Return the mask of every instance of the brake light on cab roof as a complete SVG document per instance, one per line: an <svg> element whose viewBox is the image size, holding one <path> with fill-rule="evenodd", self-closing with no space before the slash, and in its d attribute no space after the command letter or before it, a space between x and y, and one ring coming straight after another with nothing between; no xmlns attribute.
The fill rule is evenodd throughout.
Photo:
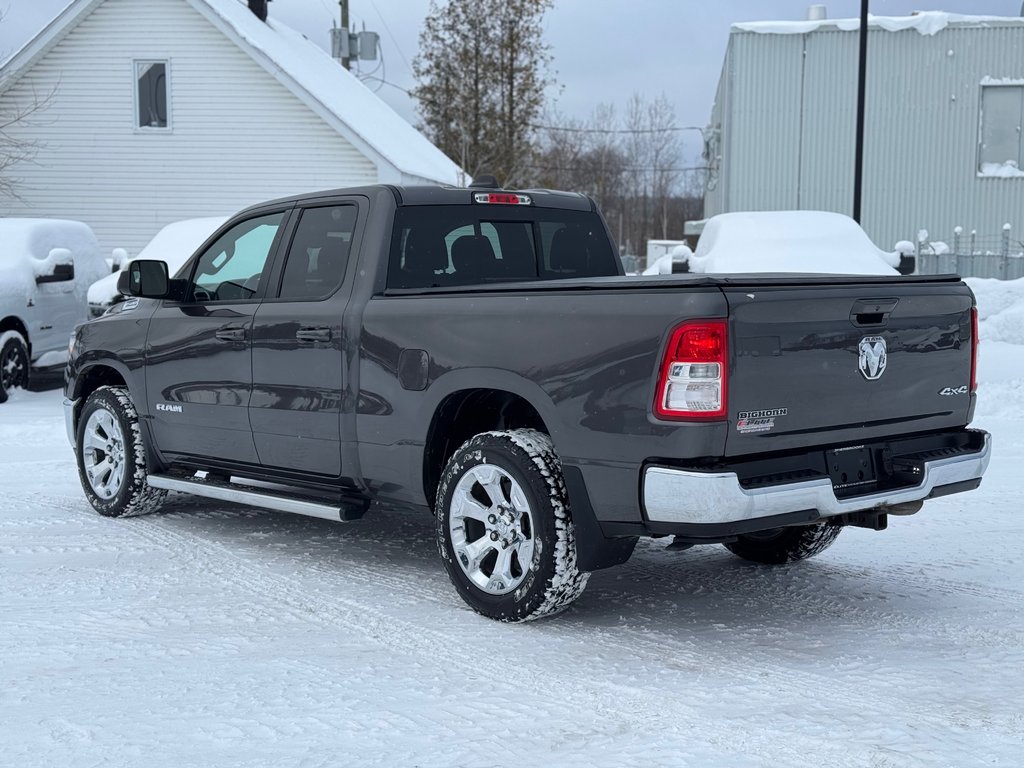
<svg viewBox="0 0 1024 768"><path fill-rule="evenodd" d="M475 203L488 204L519 205L532 205L532 200L528 195L508 193L474 193L474 199Z"/></svg>

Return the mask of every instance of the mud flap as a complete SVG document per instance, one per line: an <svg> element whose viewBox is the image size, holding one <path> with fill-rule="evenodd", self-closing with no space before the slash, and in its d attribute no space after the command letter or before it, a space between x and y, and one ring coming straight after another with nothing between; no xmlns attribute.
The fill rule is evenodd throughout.
<svg viewBox="0 0 1024 768"><path fill-rule="evenodd" d="M577 467L563 465L562 472L569 498L572 517L574 525L577 550L577 566L580 571L596 571L624 563L630 558L639 537L629 537L607 538L604 534L592 508L581 470Z"/></svg>

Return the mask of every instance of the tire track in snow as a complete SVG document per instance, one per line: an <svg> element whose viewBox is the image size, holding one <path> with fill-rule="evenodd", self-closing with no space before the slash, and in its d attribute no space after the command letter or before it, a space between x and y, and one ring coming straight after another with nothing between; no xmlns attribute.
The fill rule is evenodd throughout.
<svg viewBox="0 0 1024 768"><path fill-rule="evenodd" d="M300 565L304 573L321 575L312 591L296 579L267 571L266 567L253 561L251 544L244 545L245 554L199 533L178 531L178 522L188 523L188 513L180 509L163 517L159 515L127 521L121 529L173 553L176 558L194 559L198 572L209 573L249 593L254 588L293 616L353 629L372 641L402 653L426 657L437 663L457 666L479 649L470 642L473 636L490 634L476 630L453 645L453 634L437 632L347 597L354 583L387 590L390 594L454 608L457 599L447 593L448 583L441 572L444 595L432 588L409 591L417 580L392 576L389 568L346 562L344 572L304 560ZM726 669L730 680L764 689L766 678L785 681L793 690L828 691L850 706L870 711L888 707L921 721L949 725L949 719L927 709L908 706L899 696L899 686L892 686L893 694L880 700L878 692L866 694L862 685L772 662L769 658L702 636L700 645L684 644L660 631L594 629L569 616L561 621L570 621L575 632L584 632L588 653L634 656L664 669L666 657L672 660L672 666L708 678ZM576 679L555 679L548 672L525 681L540 691L555 685L572 692L573 700L591 701L602 714L620 721L627 711L630 725L649 729L652 721L672 720L664 707L651 708L648 699L636 697L636 689L596 680L582 687ZM820 616L822 606L837 616L859 623L867 618L891 626L895 615L854 605L838 605L827 597L806 608ZM708 580L691 559L668 569L684 583L699 574L702 586L735 584L737 571L725 571ZM648 551L629 569L648 572L654 567L664 579L666 553ZM792 598L792 591L783 583L767 582L757 585L767 590L773 600ZM83 502L74 505L69 497L52 497L45 500L86 515L93 514ZM201 511L202 516L228 519L239 515L214 508ZM631 603L629 593L607 584L601 590L622 596L624 603ZM897 618L919 632L923 622ZM737 736L731 731L720 734L724 744ZM319 595L325 587L336 588L328 599ZM322 673L328 668L314 664L312 670ZM961 724L964 713L950 713ZM798 586L809 587L813 584L804 578ZM482 621L465 609L472 621ZM925 621L939 628L949 626ZM646 619L640 608L639 621Z"/></svg>

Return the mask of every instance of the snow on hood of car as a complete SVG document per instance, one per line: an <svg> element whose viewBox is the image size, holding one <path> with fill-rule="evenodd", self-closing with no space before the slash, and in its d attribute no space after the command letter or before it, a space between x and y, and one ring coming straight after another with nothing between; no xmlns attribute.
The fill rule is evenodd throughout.
<svg viewBox="0 0 1024 768"><path fill-rule="evenodd" d="M56 263L66 263L73 260L75 270L74 294L84 302L88 287L97 279L108 272L108 268L100 253L98 242L91 228L83 222L57 219L0 218L0 240L3 244L0 254L0 297L30 301L37 291L36 277L51 274Z"/></svg>
<svg viewBox="0 0 1024 768"><path fill-rule="evenodd" d="M221 216L191 219L174 222L163 227L139 253L135 258L160 260L168 263L168 271L172 275L179 270L193 253L222 225L227 221L228 217ZM119 294L117 287L119 273L112 273L94 283L88 288L88 301L90 305L105 306L113 303Z"/></svg>
<svg viewBox="0 0 1024 768"><path fill-rule="evenodd" d="M899 255L880 250L853 219L841 214L816 211L781 211L777 212L751 212L719 214L707 222L694 253L689 259L690 271L701 273L751 273L766 272L871 275L896 275Z"/></svg>

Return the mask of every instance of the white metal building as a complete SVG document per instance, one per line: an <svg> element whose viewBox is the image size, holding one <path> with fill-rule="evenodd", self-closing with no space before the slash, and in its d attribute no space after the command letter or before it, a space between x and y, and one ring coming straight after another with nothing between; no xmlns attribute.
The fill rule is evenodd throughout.
<svg viewBox="0 0 1024 768"><path fill-rule="evenodd" d="M228 214L257 201L313 190L371 183L461 183L461 169L318 46L270 17L265 23L240 0L75 0L0 70L0 100L6 114L43 100L44 108L7 130L13 136L37 144L35 161L14 166L20 200L0 201L0 215L57 217L83 220L94 228L103 248L126 247L133 256L164 224L181 219Z"/></svg>
<svg viewBox="0 0 1024 768"><path fill-rule="evenodd" d="M879 246L890 250L898 240L914 240L921 229L930 231L932 239L952 240L955 227L997 238L1006 222L1018 233L1024 233L1024 19L962 16L930 11L906 18L872 17L869 24L863 226ZM706 155L710 169L705 197L706 215L735 211L818 209L851 214L853 202L859 19L733 24L706 142Z"/></svg>

